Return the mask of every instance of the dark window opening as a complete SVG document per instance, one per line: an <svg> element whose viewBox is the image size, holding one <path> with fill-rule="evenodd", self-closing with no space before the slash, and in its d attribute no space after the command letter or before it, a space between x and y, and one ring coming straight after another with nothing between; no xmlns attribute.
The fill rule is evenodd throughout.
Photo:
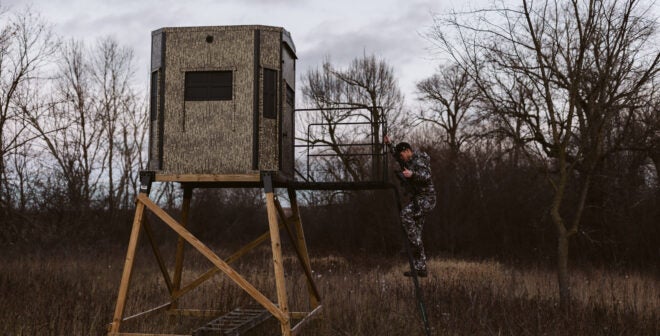
<svg viewBox="0 0 660 336"><path fill-rule="evenodd" d="M275 119L277 116L277 71L269 69L264 69L264 77L263 100L263 117L266 118Z"/></svg>
<svg viewBox="0 0 660 336"><path fill-rule="evenodd" d="M154 71L151 75L151 80L150 103L150 117L151 121L155 121L157 118L157 112L158 90L158 75L159 71Z"/></svg>
<svg viewBox="0 0 660 336"><path fill-rule="evenodd" d="M198 71L196 72L186 72L185 77L185 90L184 95L186 101L207 101L228 100L232 100L232 96L233 92L232 88L233 82L233 76L232 71Z"/></svg>
<svg viewBox="0 0 660 336"><path fill-rule="evenodd" d="M286 103L293 108L295 105L295 93L293 89L287 84L286 87Z"/></svg>

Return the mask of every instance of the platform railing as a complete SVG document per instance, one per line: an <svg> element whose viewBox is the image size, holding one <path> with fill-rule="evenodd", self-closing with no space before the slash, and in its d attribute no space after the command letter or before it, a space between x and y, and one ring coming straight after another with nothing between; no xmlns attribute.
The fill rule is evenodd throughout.
<svg viewBox="0 0 660 336"><path fill-rule="evenodd" d="M299 128L294 147L296 155L296 180L311 183L368 183L388 182L388 162L389 154L387 146L382 142L383 135L387 133L387 124L385 120L373 121L373 113L377 108L382 120L382 109L378 107L340 107L336 108L308 109L297 109L295 113L305 113L308 122ZM330 118L322 113L337 113L340 120Z"/></svg>

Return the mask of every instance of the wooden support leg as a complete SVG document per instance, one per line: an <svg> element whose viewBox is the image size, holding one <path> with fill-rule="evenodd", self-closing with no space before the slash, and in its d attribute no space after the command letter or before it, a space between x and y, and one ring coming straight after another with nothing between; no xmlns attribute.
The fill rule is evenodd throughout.
<svg viewBox="0 0 660 336"><path fill-rule="evenodd" d="M140 194L137 199L142 202L146 208L153 212L159 218L179 235L185 239L187 243L191 245L231 279L236 284L240 287L279 320L283 323L289 319L289 314L285 313L260 292L246 280L232 269L225 261L220 258L209 248L200 241L191 233L183 227L167 213L145 195Z"/></svg>
<svg viewBox="0 0 660 336"><path fill-rule="evenodd" d="M154 236L149 220L145 217L142 225L152 249L153 252L162 274L167 288L170 295L173 291L172 282L168 273L168 271L159 248L155 240Z"/></svg>
<svg viewBox="0 0 660 336"><path fill-rule="evenodd" d="M271 177L270 175L264 175L264 189L266 196L267 209L272 248L274 269L279 309L285 314L286 318L280 321L281 325L282 336L292 336L291 331L290 318L288 312L287 296L281 247L281 241L279 231L279 226L278 222Z"/></svg>
<svg viewBox="0 0 660 336"><path fill-rule="evenodd" d="M174 294L180 290L181 286L183 265L185 241L180 235L177 242L175 261L175 268L173 278L173 288L171 295L173 303L172 304L171 309L177 309L177 303ZM184 192L182 206L181 224L183 227L187 227L192 195L192 188L188 186L184 186Z"/></svg>
<svg viewBox="0 0 660 336"><path fill-rule="evenodd" d="M301 249L300 245L300 241L289 226L289 220L286 216L281 206L279 201L275 198L275 205L279 215L284 225L283 225L288 236L294 247L296 254L306 276L307 280L308 289L310 293L310 302L315 308L314 303L319 296L319 292L314 283L311 269L309 264L309 260L307 254Z"/></svg>
<svg viewBox="0 0 660 336"><path fill-rule="evenodd" d="M135 215L127 252L125 263L121 280L117 302L112 323L110 329L110 333L117 333L119 330L126 302L127 295L133 267L136 248L139 238L140 231L144 217L144 211L145 207L143 203L138 201L137 203Z"/></svg>
<svg viewBox="0 0 660 336"><path fill-rule="evenodd" d="M311 276L311 265L301 220L301 218L297 201L296 191L291 188L287 189L291 205L292 215L294 222L298 243L296 244L302 254L306 269L310 270L310 275L307 276L308 286L308 290L310 294L310 304L312 308L318 307L321 299L319 293L314 284L313 279Z"/></svg>

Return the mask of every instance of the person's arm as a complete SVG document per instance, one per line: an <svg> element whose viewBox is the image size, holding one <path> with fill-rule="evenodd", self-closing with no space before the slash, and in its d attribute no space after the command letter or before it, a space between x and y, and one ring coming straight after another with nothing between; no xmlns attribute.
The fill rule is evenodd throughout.
<svg viewBox="0 0 660 336"><path fill-rule="evenodd" d="M395 149L393 145L391 140L387 134L386 134L384 135L383 136L383 142L388 148L391 154L395 160L396 161L401 165L400 159L399 155L395 152Z"/></svg>
<svg viewBox="0 0 660 336"><path fill-rule="evenodd" d="M431 181L430 157L425 153L420 153L416 161L416 163L412 168L412 174L411 178L415 181L423 182L427 182Z"/></svg>
<svg viewBox="0 0 660 336"><path fill-rule="evenodd" d="M384 135L383 136L383 142L388 148L390 152L394 154L394 149L391 141L388 135L386 134Z"/></svg>

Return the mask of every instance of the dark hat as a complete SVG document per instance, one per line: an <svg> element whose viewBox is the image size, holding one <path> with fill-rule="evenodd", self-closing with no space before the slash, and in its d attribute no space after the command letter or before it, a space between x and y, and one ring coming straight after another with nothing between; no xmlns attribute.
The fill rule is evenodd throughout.
<svg viewBox="0 0 660 336"><path fill-rule="evenodd" d="M395 147L395 151L396 153L400 153L408 149L411 149L412 151L412 148L409 143L403 142L399 142Z"/></svg>

